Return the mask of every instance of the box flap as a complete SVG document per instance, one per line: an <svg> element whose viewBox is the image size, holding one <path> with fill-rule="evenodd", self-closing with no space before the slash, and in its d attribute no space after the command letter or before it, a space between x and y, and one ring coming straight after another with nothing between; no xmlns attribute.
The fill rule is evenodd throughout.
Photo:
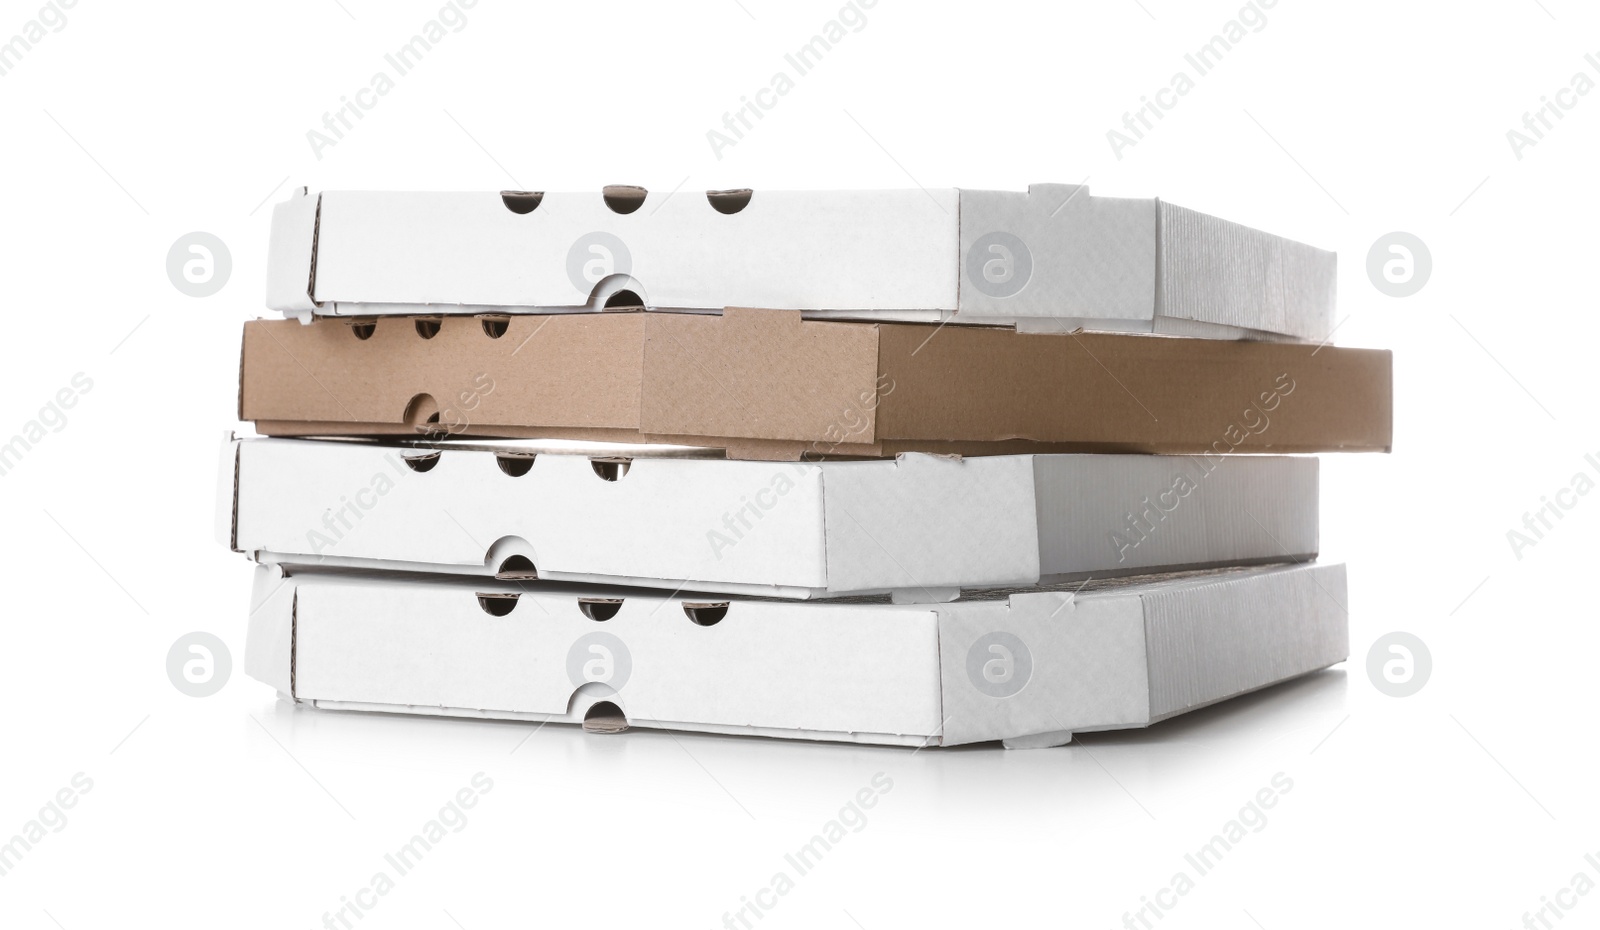
<svg viewBox="0 0 1600 930"><path fill-rule="evenodd" d="M1119 329L1132 329L1135 320L1148 332L1155 308L1156 254L1156 217L1154 200L1093 197L1084 185L1034 184L1025 193L961 190L960 239L961 271L959 320L1010 322L1020 317L1070 319L1080 326L1084 321L1117 320Z"/></svg>
<svg viewBox="0 0 1600 930"><path fill-rule="evenodd" d="M318 209L321 195L310 195L304 186L293 191L289 199L274 206L269 243L266 288L267 307L293 315L307 315L318 308L312 297L315 272Z"/></svg>
<svg viewBox="0 0 1600 930"><path fill-rule="evenodd" d="M1233 570L1138 583L1132 580L1085 593L1027 592L988 605L961 603L940 607L940 649L946 721L943 744L1047 736L1060 743L1073 731L1139 727L1336 664L1349 656L1344 565L1315 563L1289 567Z"/></svg>
<svg viewBox="0 0 1600 930"><path fill-rule="evenodd" d="M281 694L294 696L294 647L296 588L294 581L275 566L259 566L255 569L247 627L245 669L250 676L273 687Z"/></svg>
<svg viewBox="0 0 1600 930"><path fill-rule="evenodd" d="M824 473L829 587L836 591L883 589L886 581L922 603L939 600L938 589L968 586L1032 585L1039 580L1039 528L1034 498L1032 456L977 457L960 460L911 453L891 462L838 462L826 464Z"/></svg>
<svg viewBox="0 0 1600 930"><path fill-rule="evenodd" d="M1098 596L1079 598L1068 592L1027 593L987 604L959 604L940 610L940 650L946 720L942 743L948 745L1075 731L1145 725L1149 715L1142 609L1136 596Z"/></svg>

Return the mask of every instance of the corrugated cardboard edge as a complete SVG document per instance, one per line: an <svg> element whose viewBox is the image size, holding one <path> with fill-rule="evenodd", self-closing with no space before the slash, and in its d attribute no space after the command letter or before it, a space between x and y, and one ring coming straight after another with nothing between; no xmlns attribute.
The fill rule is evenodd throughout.
<svg viewBox="0 0 1600 930"><path fill-rule="evenodd" d="M233 431L225 431L219 455L214 517L214 537L220 543L229 547L234 552L240 552L237 543L237 508L239 484L239 453L240 441Z"/></svg>
<svg viewBox="0 0 1600 930"><path fill-rule="evenodd" d="M1331 342L1337 325L1337 253L1291 240L1283 240L1282 257L1284 262L1283 301L1288 318L1306 320L1304 339L1321 343Z"/></svg>
<svg viewBox="0 0 1600 930"><path fill-rule="evenodd" d="M1335 311L1336 254L1303 243L1165 201L1158 201L1156 315L1160 317L1266 330L1314 343L1329 338Z"/></svg>
<svg viewBox="0 0 1600 930"><path fill-rule="evenodd" d="M1142 594L1150 688L1150 723L1159 721L1292 679L1346 660L1349 655L1349 627L1346 603L1346 567L1341 563L1305 564L1296 568Z"/></svg>
<svg viewBox="0 0 1600 930"><path fill-rule="evenodd" d="M247 420L245 413L245 392L244 388L247 353L247 346L246 327L240 327L240 348L236 382L236 418L241 421Z"/></svg>

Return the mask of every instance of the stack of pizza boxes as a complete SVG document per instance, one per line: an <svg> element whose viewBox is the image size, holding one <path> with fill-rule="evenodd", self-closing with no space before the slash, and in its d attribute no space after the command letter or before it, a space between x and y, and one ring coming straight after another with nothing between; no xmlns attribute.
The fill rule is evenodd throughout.
<svg viewBox="0 0 1600 930"><path fill-rule="evenodd" d="M918 746L997 741L1013 747L1062 745L1076 732L1140 726L1336 664L1348 656L1345 566L1318 562L1318 459L1305 453L1388 450L1391 440L1391 355L1333 346L1335 255L1156 199L1100 198L1081 185L1035 185L1023 193L961 190L652 192L628 186L587 193L297 192L272 215L267 317L244 324L239 413L262 438L228 439L218 533L257 564L245 661L249 674L311 707L573 723L595 732L633 727Z"/></svg>

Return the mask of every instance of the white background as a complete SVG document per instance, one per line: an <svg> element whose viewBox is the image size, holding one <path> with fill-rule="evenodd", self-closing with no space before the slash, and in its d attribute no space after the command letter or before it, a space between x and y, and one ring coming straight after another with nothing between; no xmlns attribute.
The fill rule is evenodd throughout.
<svg viewBox="0 0 1600 930"><path fill-rule="evenodd" d="M1279 771L1294 782L1267 820L1165 914L1161 927L1513 926L1572 883L1600 842L1593 774L1596 531L1600 495L1589 495L1519 560L1505 535L1600 453L1595 411L1594 171L1600 92L1586 96L1519 160L1505 135L1600 54L1600 16L1576 0L1504 0L1472 5L1282 0L1142 141L1115 157L1105 135L1240 10L1235 0L953 5L884 0L738 144L715 157L705 135L840 10L837 1L537 5L485 0L320 161L305 137L440 9L436 0L133 4L83 0L0 81L4 314L0 436L10 437L80 371L94 381L66 421L0 479L6 602L0 664L0 838L10 837L80 771L94 781L68 818L0 879L0 926L317 927L480 770L495 782L471 816L366 916L361 927L719 926L878 771L894 781L870 817L764 918L763 928L1045 923L1117 927ZM260 313L269 204L291 188L592 190L612 182L671 188L1021 187L1087 179L1096 193L1163 197L1340 252L1340 343L1395 350L1395 453L1324 459L1324 557L1349 561L1353 661L1310 679L1137 733L1089 736L1059 751L911 751L634 732L620 738L512 724L294 711L240 672L250 567L211 539L218 434L234 426L240 322ZM187 698L167 682L166 649L191 630L215 631L234 650L235 676L214 698ZM1365 675L1367 648L1390 630L1412 630L1432 648L1433 678L1414 698L1385 698ZM233 279L213 298L179 295L163 268L170 244L195 229L217 234L233 249ZM1433 276L1415 297L1384 297L1364 272L1368 246L1393 229L1418 234L1432 251ZM0 2L0 42L37 14L39 0ZM1573 897L1567 927L1600 922L1600 894Z"/></svg>

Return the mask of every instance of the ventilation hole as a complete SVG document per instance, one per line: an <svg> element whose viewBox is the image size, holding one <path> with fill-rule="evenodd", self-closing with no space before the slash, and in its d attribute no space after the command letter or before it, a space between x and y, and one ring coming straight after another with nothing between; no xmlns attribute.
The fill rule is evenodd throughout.
<svg viewBox="0 0 1600 930"><path fill-rule="evenodd" d="M437 318L417 318L415 321L415 328L418 335L424 339L431 339L439 333L442 321Z"/></svg>
<svg viewBox="0 0 1600 930"><path fill-rule="evenodd" d="M505 335L509 326L509 316L485 316L480 318L483 331L489 338L498 339Z"/></svg>
<svg viewBox="0 0 1600 930"><path fill-rule="evenodd" d="M616 481L625 476L631 464L631 458L598 458L591 460L591 465L596 475L607 481Z"/></svg>
<svg viewBox="0 0 1600 930"><path fill-rule="evenodd" d="M414 472L425 473L433 469L437 464L442 454L438 452L416 456L405 456L404 460L408 468Z"/></svg>
<svg viewBox="0 0 1600 930"><path fill-rule="evenodd" d="M698 626L712 626L721 621L727 614L730 602L700 603L684 602L681 606L690 620Z"/></svg>
<svg viewBox="0 0 1600 930"><path fill-rule="evenodd" d="M599 701L589 707L585 713L583 727L586 732L601 734L611 734L624 732L629 726L626 717L619 706L609 701Z"/></svg>
<svg viewBox="0 0 1600 930"><path fill-rule="evenodd" d="M607 297L603 305L603 310L616 311L635 311L644 309L643 299L634 291L627 289L622 289Z"/></svg>
<svg viewBox="0 0 1600 930"><path fill-rule="evenodd" d="M478 593L477 598L481 608L491 616L502 617L509 615L515 608L520 595L515 593Z"/></svg>
<svg viewBox="0 0 1600 930"><path fill-rule="evenodd" d="M754 193L751 189L734 189L736 190L707 191L706 196L712 207L720 213L729 215L738 213L748 205Z"/></svg>
<svg viewBox="0 0 1600 930"><path fill-rule="evenodd" d="M371 338L375 331L376 325L376 320L369 318L353 320L350 324L351 331L358 339L364 341Z"/></svg>
<svg viewBox="0 0 1600 930"><path fill-rule="evenodd" d="M521 555L512 555L501 563L496 574L496 579L517 581L526 580L536 580L538 576L536 567L529 557Z"/></svg>
<svg viewBox="0 0 1600 930"><path fill-rule="evenodd" d="M646 189L642 187L627 185L611 185L603 188L603 198L606 206L614 212L620 214L631 214L642 206L648 193Z"/></svg>
<svg viewBox="0 0 1600 930"><path fill-rule="evenodd" d="M496 454L495 458L499 469L506 474L513 477L521 477L527 474L531 469L535 460L535 455L517 454Z"/></svg>
<svg viewBox="0 0 1600 930"><path fill-rule="evenodd" d="M531 213L540 205L543 195L542 191L507 191L501 191L502 201L506 208L512 212L519 215Z"/></svg>
<svg viewBox="0 0 1600 930"><path fill-rule="evenodd" d="M438 405L431 395L425 393L415 395L408 403L403 414L403 423L414 428L419 428L426 422L438 422Z"/></svg>
<svg viewBox="0 0 1600 930"><path fill-rule="evenodd" d="M603 622L611 619L619 612L624 600L619 598L581 598L579 602L580 609L587 618L599 622Z"/></svg>

